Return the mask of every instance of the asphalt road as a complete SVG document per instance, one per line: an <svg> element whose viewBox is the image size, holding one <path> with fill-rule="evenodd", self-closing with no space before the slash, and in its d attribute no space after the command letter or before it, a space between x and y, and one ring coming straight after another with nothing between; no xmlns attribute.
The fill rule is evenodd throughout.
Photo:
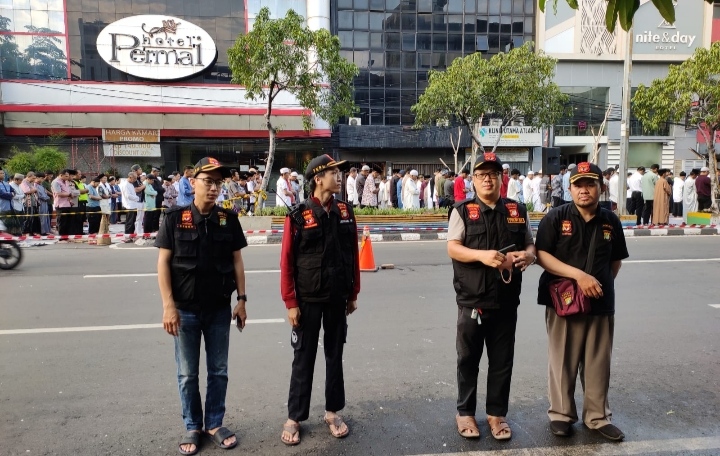
<svg viewBox="0 0 720 456"><path fill-rule="evenodd" d="M332 438L322 422L324 369L319 355L310 420L303 424L302 445L288 449L278 440L285 417L291 358L288 323L251 323L241 335L232 328L229 385L225 425L238 432L240 447L225 453L206 440L201 454L317 455L422 455L462 452L535 455L634 454L720 454L720 240L716 236L628 239L632 260L624 265L617 282L618 298L610 401L615 423L628 435L625 443L610 444L578 424L574 438L560 439L550 434L546 414L547 346L542 308L535 304L538 266L526 272L519 318L509 420L514 438L505 444L492 440L479 409L482 439L468 442L457 435L455 427L455 310L451 268L444 242L412 242L375 244L376 263L394 263L397 269L363 274L359 309L351 318L344 360L348 407L343 411L352 434L341 442ZM68 244L25 249L25 262L15 271L0 273L0 455L177 455L177 442L183 431L176 381L172 338L157 328L106 327L159 324L161 311L156 280L156 250L126 245L113 248ZM278 286L278 246L256 246L243 251L248 273L249 319L285 319ZM48 332L42 328L71 328L96 326L97 331ZM106 276L115 274L146 274L142 276ZM481 381L487 368L483 359Z"/></svg>

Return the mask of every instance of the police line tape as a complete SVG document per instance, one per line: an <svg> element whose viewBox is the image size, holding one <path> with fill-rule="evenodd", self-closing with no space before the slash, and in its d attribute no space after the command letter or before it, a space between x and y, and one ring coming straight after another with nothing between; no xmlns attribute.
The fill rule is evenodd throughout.
<svg viewBox="0 0 720 456"><path fill-rule="evenodd" d="M130 239L134 238L151 239L156 237L158 233L131 234L115 233L117 234L99 234L77 235L56 235L34 236L25 235L19 236L13 236L5 234L0 234L0 241L5 240L21 241L30 240L80 240L89 239L112 238L123 238Z"/></svg>
<svg viewBox="0 0 720 456"><path fill-rule="evenodd" d="M17 213L11 214L6 214L0 217L31 217L48 216L83 215L93 214L104 215L109 215L113 213L123 213L134 212L138 209L123 209L121 210L117 210L106 212L96 211L74 212L59 212L55 211L54 213L22 214ZM162 208L146 209L142 209L143 213L144 212L164 211L168 209L164 207Z"/></svg>

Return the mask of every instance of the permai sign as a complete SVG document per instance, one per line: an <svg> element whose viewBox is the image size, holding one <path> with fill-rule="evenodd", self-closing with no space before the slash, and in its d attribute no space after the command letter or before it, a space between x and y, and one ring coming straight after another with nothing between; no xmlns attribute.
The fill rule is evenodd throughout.
<svg viewBox="0 0 720 456"><path fill-rule="evenodd" d="M168 16L154 15L141 15L123 18L107 26L99 33L96 43L99 55L111 66L126 73L140 78L166 81L183 79L196 75L214 64L217 56L216 44L210 35L203 29L183 19Z"/></svg>

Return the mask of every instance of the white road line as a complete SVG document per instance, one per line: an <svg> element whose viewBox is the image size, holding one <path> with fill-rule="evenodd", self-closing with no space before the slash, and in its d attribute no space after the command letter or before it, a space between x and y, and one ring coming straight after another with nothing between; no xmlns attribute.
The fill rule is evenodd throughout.
<svg viewBox="0 0 720 456"><path fill-rule="evenodd" d="M720 258L708 258L706 259L668 259L646 260L623 260L622 264L645 263L664 263L687 262L705 262L720 261Z"/></svg>
<svg viewBox="0 0 720 456"><path fill-rule="evenodd" d="M720 309L720 304L707 304L711 307L718 309Z"/></svg>
<svg viewBox="0 0 720 456"><path fill-rule="evenodd" d="M150 329L163 328L162 324L136 324L134 325L95 326L77 327L51 328L15 329L17 330L0 330L0 335L36 334L49 333L80 332L103 331L121 330L142 329ZM246 321L247 324L263 324L284 323L285 319L256 319Z"/></svg>
<svg viewBox="0 0 720 456"><path fill-rule="evenodd" d="M116 278L139 277L156 277L158 273L138 273L136 274L113 274L91 275L86 275L82 277L86 279L91 278ZM247 271L246 269L245 274L256 274L275 273L279 273L281 270L253 270Z"/></svg>
<svg viewBox="0 0 720 456"><path fill-rule="evenodd" d="M720 449L720 437L713 436L709 437L683 438L663 440L625 441L619 444L613 443L574 445L566 445L551 447L520 448L516 449L471 451L467 452L425 454L416 456L483 456L487 455L514 456L555 456L586 455L605 456L651 454L661 452L684 452Z"/></svg>

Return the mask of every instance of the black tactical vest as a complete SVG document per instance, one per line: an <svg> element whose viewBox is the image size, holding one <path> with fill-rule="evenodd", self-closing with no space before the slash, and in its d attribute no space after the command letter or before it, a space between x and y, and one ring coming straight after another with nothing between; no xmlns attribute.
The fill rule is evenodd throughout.
<svg viewBox="0 0 720 456"><path fill-rule="evenodd" d="M356 241L356 223L351 205L334 199L328 212L311 198L304 203L301 212L304 224L298 231L295 241L295 279L297 296L301 302L346 302L353 288L358 247Z"/></svg>
<svg viewBox="0 0 720 456"><path fill-rule="evenodd" d="M484 205L477 199L468 199L454 205L465 224L465 238L463 245L471 249L482 250L499 250L514 243L517 250L524 250L527 227L527 210L523 204L507 199L500 199L494 210L483 211ZM515 307L520 303L519 299L522 280L522 272L514 267L510 284L505 284L501 279L497 269L486 266L482 262L466 263L452 260L454 274L453 283L457 295L456 300L459 306L484 309L495 309Z"/></svg>
<svg viewBox="0 0 720 456"><path fill-rule="evenodd" d="M203 220L198 223L197 216L194 221L192 207L174 208L167 212L165 223L174 223L174 244L171 265L173 299L179 303L192 304L229 302L230 297L236 288L233 253L233 235L230 230L232 225L221 220L231 217L238 217L233 212L214 207L212 216L213 220ZM203 230L203 236L207 236L204 244L207 248L201 248L202 240L199 230ZM207 234L205 234L205 224L209 224Z"/></svg>

